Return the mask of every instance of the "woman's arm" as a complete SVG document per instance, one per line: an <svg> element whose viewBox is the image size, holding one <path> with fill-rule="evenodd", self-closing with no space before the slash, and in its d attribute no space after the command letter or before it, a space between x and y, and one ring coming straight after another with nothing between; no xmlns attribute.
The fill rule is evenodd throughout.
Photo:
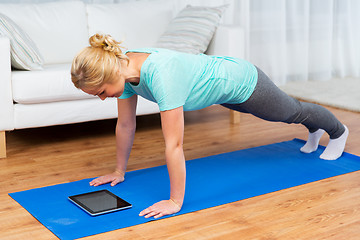
<svg viewBox="0 0 360 240"><path fill-rule="evenodd" d="M136 115L137 95L133 95L133 96L127 99L118 99L118 118L116 128L116 138L117 160L116 170L124 174L125 174L126 169L129 156L132 148L136 127Z"/></svg>
<svg viewBox="0 0 360 240"><path fill-rule="evenodd" d="M162 129L165 141L165 154L168 171L169 173L171 190L170 194L170 198L174 201L181 206L182 205L185 192L185 181L186 177L185 160L183 149L184 122L183 108L181 107L176 109L168 111L161 112Z"/></svg>
<svg viewBox="0 0 360 240"><path fill-rule="evenodd" d="M144 210L140 214L140 216L145 216L146 218L154 216L156 218L175 213L181 210L183 202L185 191L186 172L185 165L185 159L183 149L184 121L183 108L180 107L175 109L161 112L162 129L166 145L165 152L166 161L170 179L170 184L171 188L169 200L164 200L157 203Z"/></svg>
<svg viewBox="0 0 360 240"><path fill-rule="evenodd" d="M117 159L116 168L114 172L101 177L97 178L90 182L90 185L96 186L111 182L111 186L114 186L118 183L124 181L124 177L127 165L128 160L131 150L133 143L136 126L136 115L137 95L133 95L133 96L127 99L118 99L118 118L116 128L116 141Z"/></svg>

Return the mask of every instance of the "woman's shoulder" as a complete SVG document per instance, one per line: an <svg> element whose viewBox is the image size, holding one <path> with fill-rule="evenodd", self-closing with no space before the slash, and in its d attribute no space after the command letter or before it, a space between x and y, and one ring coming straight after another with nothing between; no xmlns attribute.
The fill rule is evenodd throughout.
<svg viewBox="0 0 360 240"><path fill-rule="evenodd" d="M126 53L124 54L133 52L138 53L168 53L168 54L176 52L177 51L169 50L171 49L159 48L138 48L134 49L130 49L124 52Z"/></svg>
<svg viewBox="0 0 360 240"><path fill-rule="evenodd" d="M130 49L125 52L126 53L124 54L133 52L136 53L148 53L152 54L153 53L157 53L162 55L166 55L170 57L173 56L180 56L187 53L182 52L170 49L162 48L138 48L134 49Z"/></svg>
<svg viewBox="0 0 360 240"><path fill-rule="evenodd" d="M135 49L130 49L125 51L125 54L130 53L151 53L156 52L156 49L154 48L137 48Z"/></svg>
<svg viewBox="0 0 360 240"><path fill-rule="evenodd" d="M155 72L159 73L163 73L172 72L179 68L183 68L185 66L192 65L197 59L200 55L189 54L173 50L162 48L140 48L138 49L128 50L127 53L146 53L150 54L144 62L141 70L145 73Z"/></svg>

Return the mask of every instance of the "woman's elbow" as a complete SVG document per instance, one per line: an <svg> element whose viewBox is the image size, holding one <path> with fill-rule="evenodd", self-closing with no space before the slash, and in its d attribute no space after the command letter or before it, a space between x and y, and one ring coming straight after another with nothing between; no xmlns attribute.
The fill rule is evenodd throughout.
<svg viewBox="0 0 360 240"><path fill-rule="evenodd" d="M134 122L119 122L119 120L116 126L116 130L117 134L119 132L131 132L129 133L135 132L136 128L136 124L135 120Z"/></svg>
<svg viewBox="0 0 360 240"><path fill-rule="evenodd" d="M169 152L183 151L183 142L181 141L177 141L175 142L174 142L170 144L166 144L166 150L164 151Z"/></svg>

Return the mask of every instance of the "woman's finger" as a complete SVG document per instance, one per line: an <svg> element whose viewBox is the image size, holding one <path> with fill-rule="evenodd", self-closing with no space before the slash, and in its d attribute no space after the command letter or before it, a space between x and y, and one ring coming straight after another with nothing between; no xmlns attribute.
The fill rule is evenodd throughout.
<svg viewBox="0 0 360 240"><path fill-rule="evenodd" d="M149 208L145 209L139 213L139 216L143 216L149 213L150 212L152 212L148 209Z"/></svg>
<svg viewBox="0 0 360 240"><path fill-rule="evenodd" d="M146 217L144 218L149 218L154 216L160 213L153 211L152 211L144 216Z"/></svg>
<svg viewBox="0 0 360 240"><path fill-rule="evenodd" d="M111 186L113 186L117 185L120 181L120 179L119 178L115 178L111 183Z"/></svg>
<svg viewBox="0 0 360 240"><path fill-rule="evenodd" d="M98 178L97 178L91 181L90 184L92 186L98 186L108 182L110 181L104 178L106 177L103 176Z"/></svg>
<svg viewBox="0 0 360 240"><path fill-rule="evenodd" d="M159 218L165 215L164 213L160 213L154 216L155 220L157 218Z"/></svg>
<svg viewBox="0 0 360 240"><path fill-rule="evenodd" d="M147 209L144 210L139 213L139 216L144 216L146 212Z"/></svg>

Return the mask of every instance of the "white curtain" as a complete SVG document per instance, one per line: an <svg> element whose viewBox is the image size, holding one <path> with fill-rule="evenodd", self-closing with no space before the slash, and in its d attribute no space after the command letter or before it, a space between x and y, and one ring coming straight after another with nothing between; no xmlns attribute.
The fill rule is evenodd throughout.
<svg viewBox="0 0 360 240"><path fill-rule="evenodd" d="M266 72L276 84L281 85L289 81L324 81L332 78L355 77L360 78L360 0L221 0L217 1L199 0L177 0L178 5L182 7L187 4L200 5L219 5L229 3L231 7L225 12L224 23L241 25L246 31L246 58Z"/></svg>
<svg viewBox="0 0 360 240"><path fill-rule="evenodd" d="M173 2L174 14L188 4L192 5L215 6L229 4L222 21L226 24L233 24L242 26L246 33L246 54L245 58L259 67L272 78L276 84L281 85L291 81L324 81L334 78L352 77L360 78L360 0L168 0ZM102 3L132 1L152 1L150 0L82 0L88 3ZM53 0L0 0L0 2L48 2Z"/></svg>
<svg viewBox="0 0 360 240"><path fill-rule="evenodd" d="M250 25L248 31L249 60L257 64L270 74L276 84L282 84L292 80L305 81L309 80L320 81L328 80L335 77L360 77L360 31L354 28L360 26L360 18L358 13L360 9L360 2L355 0L277 0L273 1L257 0L250 3Z"/></svg>

